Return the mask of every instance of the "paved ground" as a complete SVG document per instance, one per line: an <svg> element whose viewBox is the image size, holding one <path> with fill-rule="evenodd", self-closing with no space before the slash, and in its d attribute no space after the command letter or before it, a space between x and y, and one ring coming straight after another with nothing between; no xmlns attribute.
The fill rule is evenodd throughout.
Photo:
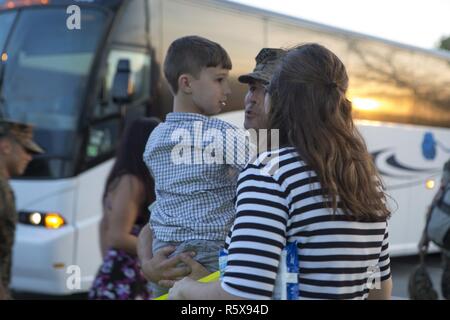
<svg viewBox="0 0 450 320"><path fill-rule="evenodd" d="M411 273L418 264L419 260L418 256L407 256L409 257L392 258L391 261L393 280L393 298L401 300L409 298L408 293L408 280ZM435 288L440 293L440 284L442 271L441 264L441 258L439 254L434 254L427 257L427 266ZM85 294L68 297L59 297L39 295L20 294L16 294L15 299L86 299L87 297Z"/></svg>

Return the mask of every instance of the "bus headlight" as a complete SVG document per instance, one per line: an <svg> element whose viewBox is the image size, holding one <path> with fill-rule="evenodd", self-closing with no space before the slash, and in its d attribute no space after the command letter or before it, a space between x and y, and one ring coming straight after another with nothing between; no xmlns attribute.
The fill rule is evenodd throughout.
<svg viewBox="0 0 450 320"><path fill-rule="evenodd" d="M40 213L34 212L36 213L32 213L29 218L30 223L34 225L39 225L41 223L42 219L42 215Z"/></svg>
<svg viewBox="0 0 450 320"><path fill-rule="evenodd" d="M55 213L49 213L45 215L45 220L44 218L45 223L45 227L48 228L53 229L57 229L64 225L64 220L59 214Z"/></svg>
<svg viewBox="0 0 450 320"><path fill-rule="evenodd" d="M435 185L435 181L432 179L428 179L426 182L426 188L432 190L430 189L434 189Z"/></svg>
<svg viewBox="0 0 450 320"><path fill-rule="evenodd" d="M53 213L47 212L49 213L35 212L19 212L19 222L28 225L44 227L50 229L58 229L67 223L62 216L58 213Z"/></svg>

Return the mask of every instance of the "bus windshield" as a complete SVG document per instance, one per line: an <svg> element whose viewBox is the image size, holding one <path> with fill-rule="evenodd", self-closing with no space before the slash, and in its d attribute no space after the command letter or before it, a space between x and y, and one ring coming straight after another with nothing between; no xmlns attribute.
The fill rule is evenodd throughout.
<svg viewBox="0 0 450 320"><path fill-rule="evenodd" d="M15 11L10 11L12 12L6 12L2 14L0 14L0 51L4 52L3 51L4 46L10 29L15 17L16 13Z"/></svg>
<svg viewBox="0 0 450 320"><path fill-rule="evenodd" d="M88 80L96 51L105 28L106 14L102 11L84 7L80 14L80 29L70 29L67 22L69 17L64 7L60 8L28 8L17 12L11 11L0 13L0 48L2 52L2 66L0 70L0 85L1 111L4 116L14 120L31 123L35 126L36 141L44 147L46 154L41 157L49 159L45 170L41 167L37 172L32 164L26 174L34 176L47 176L56 178L69 175L68 170L63 168L63 161L73 161L76 130L86 94Z"/></svg>

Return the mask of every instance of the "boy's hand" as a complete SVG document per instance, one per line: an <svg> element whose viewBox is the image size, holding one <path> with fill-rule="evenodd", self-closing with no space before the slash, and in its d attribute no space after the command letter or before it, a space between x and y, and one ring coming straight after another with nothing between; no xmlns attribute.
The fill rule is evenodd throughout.
<svg viewBox="0 0 450 320"><path fill-rule="evenodd" d="M141 268L144 275L146 279L153 282L158 283L162 280L175 280L183 278L191 273L191 268L188 266L176 266L182 262L181 255L173 256L175 257L168 258L169 255L175 251L176 247L169 246L161 249L150 259L146 259L142 260L141 264ZM195 255L195 253L184 253L185 256L191 255Z"/></svg>

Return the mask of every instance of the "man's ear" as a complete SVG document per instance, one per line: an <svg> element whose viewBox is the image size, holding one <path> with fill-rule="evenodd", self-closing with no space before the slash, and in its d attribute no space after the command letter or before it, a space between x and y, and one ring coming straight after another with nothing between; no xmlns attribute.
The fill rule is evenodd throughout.
<svg viewBox="0 0 450 320"><path fill-rule="evenodd" d="M11 153L12 151L12 146L11 141L7 138L0 138L0 154L7 155Z"/></svg>
<svg viewBox="0 0 450 320"><path fill-rule="evenodd" d="M192 80L192 76L191 76L188 74L182 74L178 79L178 85L179 91L180 91L186 94L191 94L192 92L191 84Z"/></svg>

